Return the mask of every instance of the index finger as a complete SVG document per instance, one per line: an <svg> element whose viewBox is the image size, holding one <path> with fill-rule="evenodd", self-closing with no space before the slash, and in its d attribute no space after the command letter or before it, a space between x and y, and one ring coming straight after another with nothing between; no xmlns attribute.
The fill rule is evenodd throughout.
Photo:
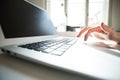
<svg viewBox="0 0 120 80"><path fill-rule="evenodd" d="M89 29L87 33L85 35L84 41L86 41L90 35L91 33L96 32L102 33L103 32L100 27L99 25L98 27L96 27Z"/></svg>
<svg viewBox="0 0 120 80"><path fill-rule="evenodd" d="M89 29L91 28L89 27L85 27L78 33L77 37L81 37L82 34Z"/></svg>

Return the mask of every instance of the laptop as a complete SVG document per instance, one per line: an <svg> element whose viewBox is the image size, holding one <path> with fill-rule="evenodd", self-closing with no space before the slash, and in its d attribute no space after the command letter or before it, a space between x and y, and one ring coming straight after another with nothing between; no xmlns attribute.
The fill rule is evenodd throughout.
<svg viewBox="0 0 120 80"><path fill-rule="evenodd" d="M59 69L70 72L76 73L82 75L87 75L85 76L91 77L95 79L120 79L120 52L115 50L112 50L100 47L96 48L96 47L89 46L83 43L83 42L80 38L66 37L60 36L58 35L54 26L47 13L44 9L40 8L34 4L26 0L2 0L1 7L1 11L0 30L0 49L5 53L11 55L34 62L40 64L48 66L54 68Z"/></svg>

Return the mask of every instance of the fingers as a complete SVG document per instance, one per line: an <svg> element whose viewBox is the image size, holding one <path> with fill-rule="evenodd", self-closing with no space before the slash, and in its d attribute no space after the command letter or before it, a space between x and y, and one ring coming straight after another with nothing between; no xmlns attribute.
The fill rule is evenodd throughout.
<svg viewBox="0 0 120 80"><path fill-rule="evenodd" d="M87 33L85 34L84 41L86 41L91 34L91 33L96 32L101 32L101 29L99 25L98 27L96 27L89 29Z"/></svg>
<svg viewBox="0 0 120 80"><path fill-rule="evenodd" d="M115 30L111 28L111 27L106 25L103 23L101 23L101 28L106 34L107 32L108 38L108 40L113 40L117 38L115 36L116 34Z"/></svg>
<svg viewBox="0 0 120 80"><path fill-rule="evenodd" d="M109 34L111 30L111 27L108 26L103 23L102 22L100 27L105 33Z"/></svg>
<svg viewBox="0 0 120 80"><path fill-rule="evenodd" d="M112 31L111 27L108 26L103 23L101 23L101 26L96 27L89 29L85 36L84 41L86 41L91 34L91 33L95 32L100 33L105 35L106 34L110 35L112 32L110 31ZM106 36L100 35L99 34L99 38L104 39L106 38Z"/></svg>
<svg viewBox="0 0 120 80"><path fill-rule="evenodd" d="M82 34L89 29L90 29L90 27L86 27L82 29L77 36L77 37L81 37Z"/></svg>
<svg viewBox="0 0 120 80"><path fill-rule="evenodd" d="M81 30L77 36L77 37L81 37L82 34L87 31L87 32L84 37L84 41L86 41L91 34L91 33L95 32L103 34L103 35L97 35L97 37L99 37L101 39L106 39L106 35L104 38L104 36L102 36L107 34L109 39L110 38L112 37L110 35L114 33L114 31L115 30L111 29L112 28L108 26L103 23L101 23L101 26L93 27L95 28L86 27Z"/></svg>

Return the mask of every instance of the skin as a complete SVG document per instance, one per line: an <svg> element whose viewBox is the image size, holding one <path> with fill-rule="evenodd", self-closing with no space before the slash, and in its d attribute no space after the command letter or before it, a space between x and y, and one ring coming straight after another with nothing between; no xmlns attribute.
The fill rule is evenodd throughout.
<svg viewBox="0 0 120 80"><path fill-rule="evenodd" d="M110 46L112 45L108 45L106 44L101 42L93 44L95 45L103 47L113 48L117 48L113 46L115 46L117 45L117 47L120 43L120 32L116 32L114 29L109 26L105 25L107 24L101 23L101 25L96 27L90 28L92 27L85 27L81 30L77 36L77 37L81 37L85 32L84 39L84 41L87 41L90 35L93 34L94 34L95 37L101 40L110 41L112 41L116 43L116 45L114 45Z"/></svg>

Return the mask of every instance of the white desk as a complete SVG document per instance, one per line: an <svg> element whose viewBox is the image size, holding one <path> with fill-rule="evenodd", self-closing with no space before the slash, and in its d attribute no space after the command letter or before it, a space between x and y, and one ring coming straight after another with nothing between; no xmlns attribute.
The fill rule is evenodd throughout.
<svg viewBox="0 0 120 80"><path fill-rule="evenodd" d="M48 67L38 64L33 63L25 60L21 59L5 54L0 54L0 80L90 80L90 78L80 75L73 73L66 72L64 71L58 70Z"/></svg>

